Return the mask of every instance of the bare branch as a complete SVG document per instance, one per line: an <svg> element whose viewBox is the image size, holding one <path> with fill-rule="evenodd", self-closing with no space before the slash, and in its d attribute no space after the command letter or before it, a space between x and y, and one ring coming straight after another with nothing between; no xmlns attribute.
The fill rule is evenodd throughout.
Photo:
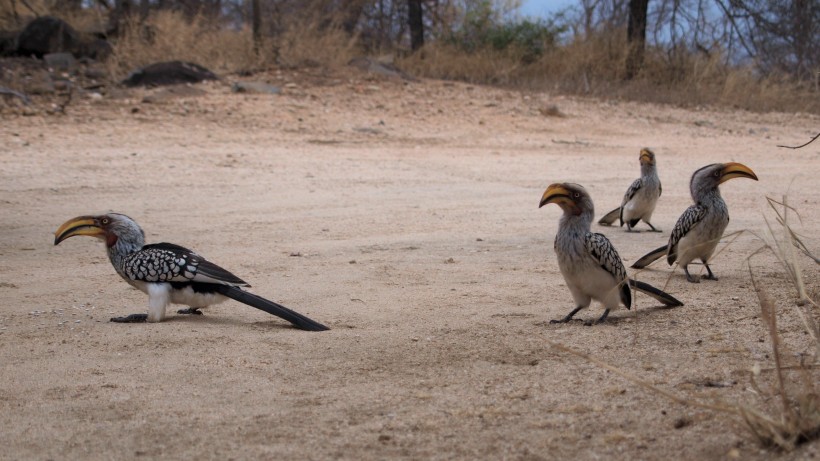
<svg viewBox="0 0 820 461"><path fill-rule="evenodd" d="M820 137L820 133L819 133L813 137L809 141L804 144L797 146L795 146L777 145L777 147L793 149L799 149L804 147L810 144Z"/></svg>

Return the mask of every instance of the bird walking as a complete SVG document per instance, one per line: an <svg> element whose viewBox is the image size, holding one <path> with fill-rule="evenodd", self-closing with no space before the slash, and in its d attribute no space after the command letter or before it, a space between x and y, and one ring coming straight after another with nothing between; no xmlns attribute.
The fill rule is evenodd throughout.
<svg viewBox="0 0 820 461"><path fill-rule="evenodd" d="M576 313L590 305L593 299L602 303L605 309L604 313L595 323L603 323L612 309L616 309L621 303L630 310L632 302L632 294L630 288L646 293L669 307L681 306L684 304L670 295L648 284L628 278L626 270L620 257L610 241L602 234L589 232L594 218L594 207L590 196L581 185L569 183L557 183L549 186L542 196L539 207L555 202L563 211L554 245L560 270L577 306L568 315L550 323L562 323L570 321ZM594 322L588 321L585 325L590 325Z"/></svg>
<svg viewBox="0 0 820 461"><path fill-rule="evenodd" d="M697 283L701 280L692 276L688 270L688 265L698 258L705 266L708 274L701 277L712 280L718 280L708 264L729 222L728 208L719 191L719 185L733 178L746 178L758 180L754 172L748 167L739 163L730 162L707 165L695 171L690 180L690 193L695 203L686 209L677 221L670 236L668 244L653 250L636 261L631 267L639 269L643 268L665 255L670 266L676 262L683 267L688 282Z"/></svg>
<svg viewBox="0 0 820 461"><path fill-rule="evenodd" d="M71 237L80 235L95 237L104 240L109 258L117 272L126 282L149 295L149 309L147 314L133 314L128 316L111 318L112 322L161 322L165 317L166 306L171 303L186 305L190 307L177 312L183 314L201 314L200 309L222 302L230 298L284 319L301 329L309 331L323 331L329 328L305 316L276 303L242 290L250 285L230 272L210 262L192 251L178 245L167 243L145 245L145 235L139 224L124 214L110 213L97 216L80 216L69 220L60 226L55 233L55 246Z"/></svg>
<svg viewBox="0 0 820 461"><path fill-rule="evenodd" d="M632 183L624 195L620 206L606 214L597 223L608 227L618 218L621 227L626 224L628 232L633 232L633 228L642 220L648 225L653 232L661 232L661 230L654 227L650 221L662 191L662 187L657 171L655 155L650 149L644 148L640 151L639 160L642 175Z"/></svg>

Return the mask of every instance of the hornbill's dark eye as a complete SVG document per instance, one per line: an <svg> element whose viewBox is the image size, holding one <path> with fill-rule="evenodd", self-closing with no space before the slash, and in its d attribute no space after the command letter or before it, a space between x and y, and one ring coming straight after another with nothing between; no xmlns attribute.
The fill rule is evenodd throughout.
<svg viewBox="0 0 820 461"><path fill-rule="evenodd" d="M101 224L106 225L108 225L110 223L110 219L106 217L107 218L102 218L101 223Z"/></svg>
<svg viewBox="0 0 820 461"><path fill-rule="evenodd" d="M720 170L716 170L713 174L715 177L719 177L720 175Z"/></svg>
<svg viewBox="0 0 820 461"><path fill-rule="evenodd" d="M580 193L578 192L574 192L573 197L577 199L578 198L580 198Z"/></svg>

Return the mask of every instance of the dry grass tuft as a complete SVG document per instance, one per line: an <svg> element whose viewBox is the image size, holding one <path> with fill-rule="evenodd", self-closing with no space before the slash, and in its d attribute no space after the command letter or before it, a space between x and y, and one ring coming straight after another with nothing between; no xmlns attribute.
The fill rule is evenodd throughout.
<svg viewBox="0 0 820 461"><path fill-rule="evenodd" d="M803 443L820 437L820 397L815 388L810 369L812 364L807 365L802 362L797 369L803 376L803 385L799 390L790 391L785 378L786 367L782 363L781 351L782 347L778 331L775 305L764 288L758 284L750 265L749 270L751 279L757 293L761 310L761 317L765 322L771 340L775 364L776 386L769 392L762 391L755 379L755 375L759 375L759 370L754 370L752 377L754 387L760 395L779 397L780 407L772 409L768 415L745 405L737 406L741 416L750 432L762 446L790 451ZM815 346L817 341L815 336Z"/></svg>
<svg viewBox="0 0 820 461"><path fill-rule="evenodd" d="M290 24L276 36L263 38L263 42L255 53L251 30L247 28L232 30L207 17L199 16L189 19L179 12L171 11L158 11L149 16L143 23L132 22L114 43L114 56L109 62L110 72L117 77L122 77L135 68L159 61L180 60L198 63L218 73L248 72L277 65L288 67L321 66L336 67L344 65L354 56L355 40L349 37L340 29L321 25L320 21L307 18Z"/></svg>
<svg viewBox="0 0 820 461"><path fill-rule="evenodd" d="M217 73L228 72L235 72L256 67L259 58L254 54L251 33L246 29L234 31L223 28L206 18L197 16L191 20L186 19L182 13L171 11L160 11L151 15L141 24L136 21L129 23L121 35L113 44L114 52L108 63L111 74L118 78L123 77L136 68L160 61L180 60L187 61L202 65Z"/></svg>
<svg viewBox="0 0 820 461"><path fill-rule="evenodd" d="M549 91L599 97L672 104L684 106L717 105L756 111L775 111L820 113L820 100L811 85L796 83L778 76L761 78L748 69L729 66L719 51L709 54L651 48L646 51L644 69L632 80L625 80L625 69L628 47L623 29L610 29L574 39L566 44L549 46L538 59L527 63L516 49L505 50L483 49L469 53L446 43L436 43L425 47L423 51L402 59L399 65L411 74L432 78L454 79L479 84L496 84L534 91Z"/></svg>

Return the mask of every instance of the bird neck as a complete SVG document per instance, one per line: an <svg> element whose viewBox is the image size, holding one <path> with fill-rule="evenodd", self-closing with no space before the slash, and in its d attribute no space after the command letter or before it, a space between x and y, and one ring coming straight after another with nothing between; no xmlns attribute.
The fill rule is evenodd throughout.
<svg viewBox="0 0 820 461"><path fill-rule="evenodd" d="M641 176L644 177L657 177L657 170L655 165L649 164L641 164Z"/></svg>
<svg viewBox="0 0 820 461"><path fill-rule="evenodd" d="M705 188L691 191L695 203L707 206L724 203L718 187L714 187L712 188Z"/></svg>
<svg viewBox="0 0 820 461"><path fill-rule="evenodd" d="M140 250L144 245L144 241L140 238L134 238L130 239L118 238L114 245L107 248L109 258L112 264L117 271L120 272L124 266L124 259L129 255Z"/></svg>
<svg viewBox="0 0 820 461"><path fill-rule="evenodd" d="M580 214L574 214L570 212L565 212L562 216L559 223L559 233L583 234L590 231L592 222L594 217L594 212L587 210L582 210Z"/></svg>

